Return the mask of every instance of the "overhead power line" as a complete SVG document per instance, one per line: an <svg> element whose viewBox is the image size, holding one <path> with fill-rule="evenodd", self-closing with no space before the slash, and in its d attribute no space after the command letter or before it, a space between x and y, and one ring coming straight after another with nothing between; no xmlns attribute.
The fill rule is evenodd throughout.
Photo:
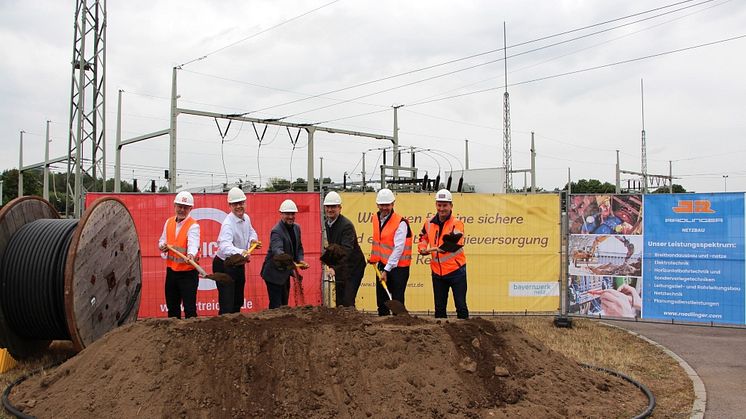
<svg viewBox="0 0 746 419"><path fill-rule="evenodd" d="M504 51L507 48L497 48L463 57L379 78L318 94L281 103L242 113L241 115L246 115L297 103L316 98L322 98L327 95L353 89L396 78L421 72L490 54ZM512 49L518 47L577 32L654 12L694 1L695 0L686 0L667 5L582 27L561 32L551 35L541 37L508 46L507 49ZM705 0L697 3L638 20L558 42L508 56L507 58L513 58L599 34L680 11L714 1L716 0ZM502 61L502 57L497 59L462 68L376 92L360 96L333 104L286 116L282 119L358 100L367 97L431 80L464 71Z"/></svg>
<svg viewBox="0 0 746 419"><path fill-rule="evenodd" d="M683 48L671 50L639 57L586 68L537 78L508 84L508 87L511 87L528 84L580 73L607 68L615 66L644 60L700 48L714 45L740 39L746 37L746 34ZM447 100L498 90L505 89L504 85L492 87L478 90L439 98L405 104L407 108ZM352 115L323 121L326 123L355 118L389 111L387 109Z"/></svg>
<svg viewBox="0 0 746 419"><path fill-rule="evenodd" d="M334 0L330 2L291 18L283 21L268 28L231 43L225 46L212 51L206 54L188 61L178 66L181 68L194 62L203 60L212 55L217 53L253 38L291 22L317 11L329 6L341 0Z"/></svg>
<svg viewBox="0 0 746 419"><path fill-rule="evenodd" d="M746 34L683 48L671 50L639 57L610 63L562 73L546 76L524 81L509 84L508 87L512 87L551 79L611 67L663 56L705 47L740 39L746 37ZM411 107L465 96L497 90L502 90L505 86L498 86L479 90L451 96L408 104L406 106Z"/></svg>

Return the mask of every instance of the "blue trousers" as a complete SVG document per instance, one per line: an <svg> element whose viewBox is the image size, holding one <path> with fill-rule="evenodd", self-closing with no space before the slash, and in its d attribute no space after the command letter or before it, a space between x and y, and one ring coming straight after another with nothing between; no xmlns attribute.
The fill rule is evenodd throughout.
<svg viewBox="0 0 746 419"><path fill-rule="evenodd" d="M289 281L283 285L276 284L265 281L267 289L269 300L269 309L273 309L288 305L289 297L290 281Z"/></svg>
<svg viewBox="0 0 746 419"><path fill-rule="evenodd" d="M405 292L410 272L410 267L398 267L387 273L387 284L389 291L392 295L392 299L400 301L403 304L405 304ZM388 295L379 281L376 281L376 297L379 316L391 315L389 308L385 304L389 299ZM380 263L377 265L382 272L383 270L384 264Z"/></svg>
<svg viewBox="0 0 746 419"><path fill-rule="evenodd" d="M449 288L453 293L454 302L456 309L458 319L469 319L469 313L466 301L467 285L466 267L462 266L460 269L443 276L439 276L432 272L432 278L435 309L435 318L447 318L446 308L448 299Z"/></svg>

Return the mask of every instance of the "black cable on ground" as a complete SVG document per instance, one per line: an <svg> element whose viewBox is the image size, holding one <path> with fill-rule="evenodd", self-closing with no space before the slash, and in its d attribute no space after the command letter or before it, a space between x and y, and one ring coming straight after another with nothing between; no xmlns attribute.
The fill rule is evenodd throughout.
<svg viewBox="0 0 746 419"><path fill-rule="evenodd" d="M68 251L72 236L79 220L55 219L40 219L22 226L10 239L0 269L0 304L9 327L20 336L30 339L41 340L69 340L64 303L64 274Z"/></svg>
<svg viewBox="0 0 746 419"><path fill-rule="evenodd" d="M649 417L652 413L656 404L655 397L651 391L643 384L622 373L605 368L581 363L580 365L586 368L597 370L623 379L629 382L637 387L645 394L648 399L648 406L644 411L633 418L634 419L641 419Z"/></svg>
<svg viewBox="0 0 746 419"><path fill-rule="evenodd" d="M6 387L2 395L2 403L7 412L18 418L25 419L36 419L36 417L24 413L9 401L9 396L13 388L14 387L32 376L45 370L46 369L50 369L63 363L65 360L60 361L33 371L17 379Z"/></svg>

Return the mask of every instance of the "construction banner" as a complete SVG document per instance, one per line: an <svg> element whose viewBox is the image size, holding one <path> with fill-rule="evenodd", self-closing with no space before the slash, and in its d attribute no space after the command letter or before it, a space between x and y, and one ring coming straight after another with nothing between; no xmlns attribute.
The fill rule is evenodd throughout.
<svg viewBox="0 0 746 419"><path fill-rule="evenodd" d="M643 275L645 279L642 318L677 320L689 322L712 322L744 325L745 321L745 291L746 281L744 215L744 193L713 193L709 194L645 195L645 239Z"/></svg>
<svg viewBox="0 0 746 419"><path fill-rule="evenodd" d="M746 321L746 265L745 198L743 193L710 193L704 194L598 195L570 195L568 208L569 236L568 312L578 314L693 322L729 323L743 325Z"/></svg>
<svg viewBox="0 0 746 419"><path fill-rule="evenodd" d="M453 194L453 216L463 221L466 232L464 248L467 259L467 304L471 312L557 311L559 307L559 287L561 260L560 219L559 196L554 194L516 195ZM435 216L434 194L397 194L394 211L408 220L414 235L413 263L410 268L410 276L405 296L407 309L414 311L434 311L434 305L431 272L429 264L430 257L416 254L416 242L425 221ZM344 193L342 211L355 225L359 242L367 258L370 254L372 239L372 218L377 210L374 193ZM376 310L375 274L369 267L357 297L358 309ZM449 312L454 310L452 295L449 299Z"/></svg>
<svg viewBox="0 0 746 419"><path fill-rule="evenodd" d="M573 314L596 315L633 318L641 315L642 308L643 212L643 201L641 195L605 195L570 195L568 206L569 237L568 252L568 312Z"/></svg>
<svg viewBox="0 0 746 419"><path fill-rule="evenodd" d="M246 270L247 277L242 311L258 311L268 307L268 297L265 283L259 274L269 245L271 228L280 220L278 208L283 200L292 199L297 205L299 211L295 222L300 226L306 261L311 267L303 272L302 293L300 287L296 288L296 282L291 280L290 305L321 305L321 266L319 261L321 245L320 201L318 193L249 193L247 197L246 211L257 234L265 246L253 252ZM86 197L86 205L103 196L113 196L123 201L133 217L139 238L142 255L142 296L138 317L167 317L167 312L164 293L166 265L165 257L158 248L158 241L163 231L165 221L174 214L174 194L153 194L131 193L113 194L89 193ZM200 265L212 273L212 260L217 250L217 238L223 221L230 211L225 194L204 194L194 193L195 205L190 215L199 222L201 233ZM214 315L218 312L218 295L214 281L201 278L197 298L197 308L199 316Z"/></svg>

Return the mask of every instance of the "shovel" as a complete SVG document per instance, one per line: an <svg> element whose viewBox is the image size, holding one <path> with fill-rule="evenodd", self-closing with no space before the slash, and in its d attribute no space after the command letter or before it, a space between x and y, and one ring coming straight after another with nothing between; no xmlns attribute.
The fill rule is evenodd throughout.
<svg viewBox="0 0 746 419"><path fill-rule="evenodd" d="M220 283L226 284L230 284L234 282L232 278L228 275L224 273L217 273L209 274L198 264L194 260L189 259L183 254L168 244L165 245L169 250L173 252L179 257L183 259L194 267L198 272L200 276L213 280Z"/></svg>
<svg viewBox="0 0 746 419"><path fill-rule="evenodd" d="M372 264L374 269L378 280L379 280L387 294L390 299L384 304L396 315L404 315L409 316L409 314L403 303L397 300L394 300L387 286L386 281L382 279L382 275L376 264Z"/></svg>
<svg viewBox="0 0 746 419"><path fill-rule="evenodd" d="M247 264L248 260L247 256L261 243L256 241L252 242L249 248L239 254L232 255L225 259L225 266L229 267L233 267L242 265Z"/></svg>

